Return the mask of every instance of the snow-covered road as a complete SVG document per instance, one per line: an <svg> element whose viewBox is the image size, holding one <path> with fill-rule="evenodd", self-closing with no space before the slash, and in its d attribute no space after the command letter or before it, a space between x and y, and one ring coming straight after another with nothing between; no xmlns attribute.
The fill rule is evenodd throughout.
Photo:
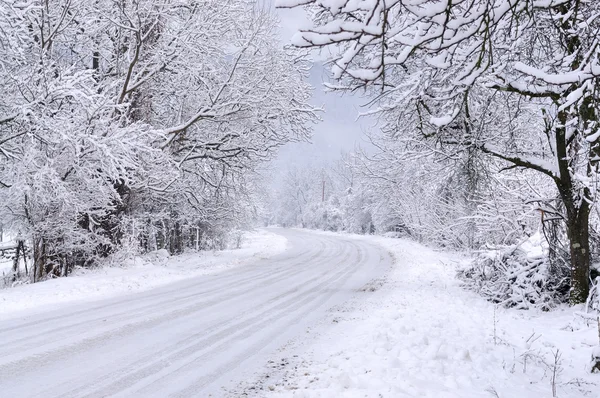
<svg viewBox="0 0 600 398"><path fill-rule="evenodd" d="M43 314L17 317L0 322L0 395L8 397L105 397L220 396L223 389L232 386L264 365L266 358L292 338L300 336L311 323L323 316L327 309L348 299L354 292L387 269L392 262L386 252L369 242L294 230L274 230L287 238L291 247L283 254L215 275L201 276L142 293L103 301L68 306Z"/></svg>

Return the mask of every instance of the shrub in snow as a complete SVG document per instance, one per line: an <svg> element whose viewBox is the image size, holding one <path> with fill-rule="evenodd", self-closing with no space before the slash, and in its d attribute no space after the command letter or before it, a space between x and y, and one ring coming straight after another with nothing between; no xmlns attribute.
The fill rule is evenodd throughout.
<svg viewBox="0 0 600 398"><path fill-rule="evenodd" d="M162 258L168 258L170 256L168 251L165 249L160 249L155 252L157 257Z"/></svg>
<svg viewBox="0 0 600 398"><path fill-rule="evenodd" d="M3 271L0 276L0 289L17 286L29 283L29 278L24 274L19 274L14 272L11 270L7 272Z"/></svg>
<svg viewBox="0 0 600 398"><path fill-rule="evenodd" d="M458 277L463 281L466 287L479 293L491 301L506 307L513 307L521 309L537 308L548 310L560 303L566 302L568 298L570 278L570 270L566 263L558 261L550 261L548 255L548 246L541 234L537 233L519 245L503 246L483 251L465 268L459 271Z"/></svg>
<svg viewBox="0 0 600 398"><path fill-rule="evenodd" d="M230 231L228 235L229 245L228 243L228 248L231 249L237 249L241 248L243 241L243 237L244 231L237 229L233 229L235 230Z"/></svg>

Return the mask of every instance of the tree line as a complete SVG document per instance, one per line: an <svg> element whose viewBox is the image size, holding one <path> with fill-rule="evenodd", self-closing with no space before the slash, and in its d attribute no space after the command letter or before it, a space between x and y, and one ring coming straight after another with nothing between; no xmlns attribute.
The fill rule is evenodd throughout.
<svg viewBox="0 0 600 398"><path fill-rule="evenodd" d="M572 303L586 302L590 288L591 252L595 243L590 226L596 204L600 137L598 115L600 5L595 1L575 0L416 0L377 0L370 2L322 0L278 0L278 7L307 7L314 25L298 33L293 42L300 48L325 49L333 77L328 89L344 92L363 92L369 99L369 113L379 118L383 133L393 144L382 151L382 155L402 160L403 164L435 161L441 166L450 163L466 192L467 203L476 207L481 192L494 191L500 195L510 194L503 188L506 178L498 174L523 170L515 184L526 184L543 195L530 197L547 218L560 220L566 234L570 271L570 299ZM407 190L421 189L409 184ZM454 195L450 190L439 195ZM393 179L405 178L395 173ZM499 186L494 179L504 180Z"/></svg>
<svg viewBox="0 0 600 398"><path fill-rule="evenodd" d="M158 3L150 0L9 0L0 2L0 219L5 227L32 246L34 282L50 275L66 275L74 266L88 266L127 246L143 251L165 248L175 254L187 247L220 247L228 230L248 224L257 211L253 186L257 184L256 168L275 154L278 147L288 142L307 139L318 113L309 103L312 88L304 81L310 67L305 51L284 47L277 41L277 23L272 14L252 1L172 0Z"/></svg>

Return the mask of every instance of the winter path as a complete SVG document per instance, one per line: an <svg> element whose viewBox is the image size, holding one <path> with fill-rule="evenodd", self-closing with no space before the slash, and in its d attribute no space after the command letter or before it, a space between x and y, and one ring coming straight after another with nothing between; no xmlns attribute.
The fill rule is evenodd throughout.
<svg viewBox="0 0 600 398"><path fill-rule="evenodd" d="M331 308L344 302L364 286L389 268L391 260L386 251L366 241L293 230L275 230L288 239L288 249L281 254L212 275L199 276L144 292L98 301L65 306L57 310L0 321L0 395L8 397L102 397L109 396L132 397L186 397L223 396L223 388L232 387L264 366L270 356L292 338L298 338Z"/></svg>

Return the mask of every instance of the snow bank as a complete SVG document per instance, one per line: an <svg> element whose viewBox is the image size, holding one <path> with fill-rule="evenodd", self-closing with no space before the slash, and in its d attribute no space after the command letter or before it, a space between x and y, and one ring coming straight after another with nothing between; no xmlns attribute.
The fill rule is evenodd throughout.
<svg viewBox="0 0 600 398"><path fill-rule="evenodd" d="M383 283L377 284L375 289L365 289L350 303L333 311L320 327L306 330L313 340L292 343L289 351L281 354L289 364L265 376L246 392L256 391L257 396L296 397L499 397L552 397L553 383L559 397L600 396L600 375L587 372L593 348L599 343L595 322L589 314L573 314L573 308L562 308L548 313L499 308L476 294L463 289L455 277L456 269L468 260L460 255L437 252L407 240L379 237L356 237L384 246L395 256L396 264ZM281 363L281 358L274 358L274 363Z"/></svg>
<svg viewBox="0 0 600 398"><path fill-rule="evenodd" d="M62 278L0 290L0 319L15 315L18 311L29 310L41 311L54 308L59 305L80 301L94 300L143 291L162 285L196 276L217 273L233 267L242 266L260 258L268 258L284 251L288 242L283 236L264 230L245 233L241 249L210 252L189 252L179 256L169 256L168 252L161 250L128 260L117 266L100 268L93 270L79 269L67 278Z"/></svg>

